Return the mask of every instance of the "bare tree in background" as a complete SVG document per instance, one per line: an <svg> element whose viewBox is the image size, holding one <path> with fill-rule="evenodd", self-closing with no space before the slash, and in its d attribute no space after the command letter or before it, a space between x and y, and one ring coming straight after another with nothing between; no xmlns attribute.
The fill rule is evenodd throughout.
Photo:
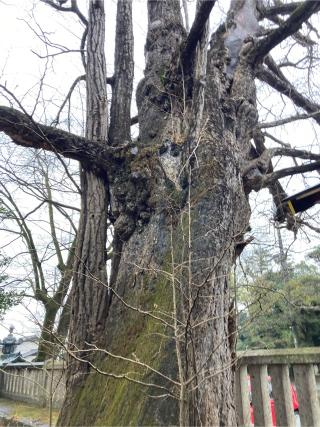
<svg viewBox="0 0 320 427"><path fill-rule="evenodd" d="M288 58L279 65L271 56L271 51L287 39L294 42L293 48L307 47L309 63L317 68L318 60L315 54L318 34L310 18L320 10L319 1L275 3L255 0L233 0L225 22L209 35L208 19L216 1L198 1L195 18L188 33L184 28L179 0L148 0L148 29L145 48L145 71L136 93L138 118L130 118L133 78L132 1L118 0L114 69L113 77L107 77L105 61L105 13L103 0L90 0L88 18L79 10L76 0L61 2L43 0L47 5L62 12L76 14L85 27L80 47L86 74L78 78L86 81L86 131L84 137L36 122L29 113L4 106L0 107L0 127L17 145L49 151L81 162L81 214L75 254L69 352L73 355L68 368L67 394L60 416L60 425L169 425L235 425L233 377L235 326L229 296L229 275L236 258L247 243L245 234L249 228L250 212L248 197L251 192L269 188L278 209L277 218L296 230L300 223L280 203L286 193L278 180L288 176L317 170L320 165L320 154L280 144L271 148L267 144L267 132L261 130L272 125L258 123L256 81L262 81L286 97L304 113L271 124L275 126L299 119L311 118L319 124L320 103L293 87L288 78ZM106 241L109 220L114 229L112 268L108 279L106 267ZM285 156L297 160L293 167L275 168L271 160ZM139 138L134 142L130 135L130 125L137 121L139 125ZM107 83L112 87L111 108L108 112ZM94 368L109 373L104 377L94 373ZM174 292L167 292L169 281ZM94 352L92 348L108 350ZM127 359L137 362L134 367Z"/></svg>
<svg viewBox="0 0 320 427"><path fill-rule="evenodd" d="M10 249L13 256L9 280L11 289L19 289L20 297L31 298L41 303L44 310L44 317L43 322L39 322L41 332L39 342L37 361L42 361L55 355L59 350L55 344L54 333L56 329L60 337L66 335L68 329L69 307L67 296L70 292L73 269L77 226L75 222L79 208L68 203L72 202L76 205L79 198L77 192L59 161L46 153L23 156L20 150L13 152L6 145L2 143L0 173L0 195L2 206L6 209L0 214L1 224L1 230L7 237L3 242L4 250ZM61 311L60 320L58 315Z"/></svg>

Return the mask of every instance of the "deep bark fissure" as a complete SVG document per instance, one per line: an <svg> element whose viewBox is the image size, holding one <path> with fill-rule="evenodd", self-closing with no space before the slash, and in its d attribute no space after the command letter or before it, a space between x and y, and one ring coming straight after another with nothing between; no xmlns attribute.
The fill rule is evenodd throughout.
<svg viewBox="0 0 320 427"><path fill-rule="evenodd" d="M71 310L71 319L69 339L71 349L77 351L86 349L88 343L93 343L98 346L102 346L104 341L103 333L105 329L109 303L109 296L107 283L106 260L105 256L107 232L108 184L105 178L98 176L84 167L81 172L81 211L75 256ZM86 78L87 98L86 139L102 145L107 145L108 114L107 107L106 72L104 45L105 29L104 6L102 0L92 0L89 7ZM67 390L76 391L89 371L89 365L75 360L70 360L70 364L67 385ZM60 422L63 426L69 417L65 410L75 396L67 395L67 403L60 415Z"/></svg>

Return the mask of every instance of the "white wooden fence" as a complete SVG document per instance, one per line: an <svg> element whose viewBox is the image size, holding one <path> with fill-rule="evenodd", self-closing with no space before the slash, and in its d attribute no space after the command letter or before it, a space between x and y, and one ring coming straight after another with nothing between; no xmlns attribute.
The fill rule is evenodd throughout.
<svg viewBox="0 0 320 427"><path fill-rule="evenodd" d="M65 367L62 361L49 361L45 363L18 363L10 364L0 368L0 396L12 399L31 403L43 406L49 406L59 408L62 404L65 392Z"/></svg>

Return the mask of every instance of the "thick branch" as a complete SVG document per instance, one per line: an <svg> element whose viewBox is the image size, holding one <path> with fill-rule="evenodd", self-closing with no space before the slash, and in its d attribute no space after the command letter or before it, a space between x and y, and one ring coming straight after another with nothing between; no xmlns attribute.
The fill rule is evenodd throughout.
<svg viewBox="0 0 320 427"><path fill-rule="evenodd" d="M84 15L83 15L79 9L77 4L77 0L71 0L71 8L72 10L86 26L88 25L88 21Z"/></svg>
<svg viewBox="0 0 320 427"><path fill-rule="evenodd" d="M17 145L50 151L61 154L65 157L80 161L84 167L88 167L100 171L106 171L112 162L112 157L121 157L120 153L122 148L127 149L128 145L117 148L114 148L101 144L62 130L37 123L28 116L12 108L4 106L0 106L0 130L8 135Z"/></svg>
<svg viewBox="0 0 320 427"><path fill-rule="evenodd" d="M306 97L297 91L294 87L289 81L284 78L281 78L274 73L264 67L259 70L257 74L259 79L267 83L276 90L281 93L285 95L292 100L294 104L308 112L309 114L313 114L312 118L320 125L320 116L315 114L320 111L320 105L312 102Z"/></svg>
<svg viewBox="0 0 320 427"><path fill-rule="evenodd" d="M295 224L290 213L287 211L282 203L282 201L287 195L284 189L279 181L275 180L276 181L270 182L267 186L272 197L276 208L275 221L284 221L287 217L287 227L291 230L295 228ZM257 128L253 135L256 148L257 152L261 157L264 153L268 151L265 146L265 135ZM254 189L258 191L261 189L261 178L263 177L261 173L253 174L253 178L249 184L250 189ZM268 175L273 174L274 170L271 160L270 156L266 156L268 161L264 166L264 169Z"/></svg>
<svg viewBox="0 0 320 427"><path fill-rule="evenodd" d="M279 181L283 177L317 169L319 168L320 159L320 155L302 150L295 149L285 146L270 149L266 149L264 139L264 135L259 128L254 133L254 141L259 158L255 159L245 166L244 171L247 170L245 177L246 186L251 190L259 191L262 188L268 188L273 198L276 209L275 220L282 222L287 218L287 229L297 229L297 224L290 213L282 203L282 201L287 195ZM271 159L274 156L280 156L280 155L316 160L315 162L310 164L288 168L278 171L274 171ZM257 173L250 173L251 169L256 169ZM261 170L266 172L266 174L261 173Z"/></svg>
<svg viewBox="0 0 320 427"><path fill-rule="evenodd" d="M286 4L282 4L263 9L260 15L260 19L262 19L272 17L278 15L286 15L290 14L296 10L299 7L303 5L303 2L291 2L293 3Z"/></svg>
<svg viewBox="0 0 320 427"><path fill-rule="evenodd" d="M277 147L269 150L272 157L279 156L285 156L290 157L299 158L307 160L312 160L319 161L320 159L320 155L315 153L309 152L309 151L292 148L281 147Z"/></svg>
<svg viewBox="0 0 320 427"><path fill-rule="evenodd" d="M293 34L292 33L292 38L296 41L302 46L312 46L316 45L316 41L315 43L310 37L306 36L302 33L299 31L298 31ZM269 20L274 23L280 27L284 24L284 20L277 16L273 16L275 17L269 17Z"/></svg>
<svg viewBox="0 0 320 427"><path fill-rule="evenodd" d="M277 148L266 149L262 152L260 156L248 162L243 169L242 173L244 177L252 170L256 168L261 168L265 171L272 172L269 170L270 164L272 157L283 156L308 160L320 161L320 155L315 153L310 152L305 150L301 150L292 148L282 147L275 147ZM276 171L271 173L277 173Z"/></svg>
<svg viewBox="0 0 320 427"><path fill-rule="evenodd" d="M299 30L303 23L309 19L312 15L320 10L320 2L318 1L308 0L310 1L303 2L290 16L280 27L273 31L265 38L258 42L254 53L252 58L254 62L261 61L274 47L278 45L284 40L288 37L292 35Z"/></svg>
<svg viewBox="0 0 320 427"><path fill-rule="evenodd" d="M59 337L66 338L67 335L69 330L70 320L71 311L72 291L72 286L66 301L62 308L62 311L59 320L57 328L56 333Z"/></svg>
<svg viewBox="0 0 320 427"><path fill-rule="evenodd" d="M82 22L84 25L88 25L88 22L86 18L81 12L78 7L77 2L76 0L71 0L71 7L63 7L51 0L39 0L46 4L50 6L59 11L68 12L72 12L76 14Z"/></svg>
<svg viewBox="0 0 320 427"><path fill-rule="evenodd" d="M85 48L88 32L88 28L87 25L84 31L81 39L80 48L82 64L83 64L84 70L86 70L86 61Z"/></svg>
<svg viewBox="0 0 320 427"><path fill-rule="evenodd" d="M266 175L262 178L262 184L261 188L266 187L273 183L279 179L289 176L313 171L320 169L320 160L314 162L298 166L291 167L282 169Z"/></svg>
<svg viewBox="0 0 320 427"><path fill-rule="evenodd" d="M181 55L181 62L184 67L190 60L190 56L192 56L196 48L198 41L201 39L203 31L204 31L206 22L208 21L211 11L214 5L216 0L206 0L208 1L203 1L198 9L196 16L189 33L183 49Z"/></svg>
<svg viewBox="0 0 320 427"><path fill-rule="evenodd" d="M44 3L59 11L67 12L71 12L72 10L72 8L71 7L67 7L61 6L62 5L56 3L52 0L40 0Z"/></svg>

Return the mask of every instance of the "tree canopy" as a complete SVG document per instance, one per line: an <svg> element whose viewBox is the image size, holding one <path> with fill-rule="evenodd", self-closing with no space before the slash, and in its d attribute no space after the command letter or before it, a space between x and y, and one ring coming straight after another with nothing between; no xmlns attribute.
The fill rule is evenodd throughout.
<svg viewBox="0 0 320 427"><path fill-rule="evenodd" d="M0 255L0 320L2 320L4 315L6 311L19 303L21 296L18 292L9 288L8 287L6 282L9 277L3 271L10 261Z"/></svg>
<svg viewBox="0 0 320 427"><path fill-rule="evenodd" d="M259 348L280 348L319 346L320 322L319 318L320 304L320 281L319 266L310 262L310 256L314 257L318 253L318 249L307 255L305 261L288 263L286 272L275 270L275 266L271 259L270 251L261 249L248 256L243 266L245 275L240 279L238 300L239 308L239 339L238 346L239 350ZM255 270L250 269L250 264L256 266Z"/></svg>

